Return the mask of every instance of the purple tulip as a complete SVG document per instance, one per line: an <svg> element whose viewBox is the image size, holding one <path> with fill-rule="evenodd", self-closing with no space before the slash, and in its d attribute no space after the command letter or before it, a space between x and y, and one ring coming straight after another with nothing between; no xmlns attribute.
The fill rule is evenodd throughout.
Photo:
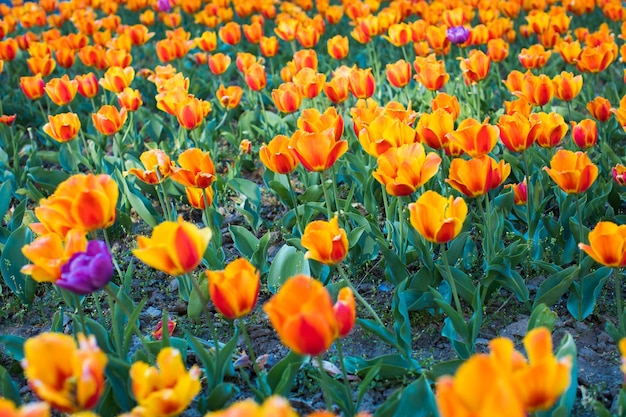
<svg viewBox="0 0 626 417"><path fill-rule="evenodd" d="M458 45L466 42L469 36L470 32L468 29L463 26L455 26L447 29L446 34L447 39L451 42Z"/></svg>
<svg viewBox="0 0 626 417"><path fill-rule="evenodd" d="M83 295L88 294L104 287L110 280L113 274L113 264L112 257L106 245L103 241L94 240L88 242L87 251L76 253L61 267L61 278L56 281L56 285L77 294Z"/></svg>
<svg viewBox="0 0 626 417"><path fill-rule="evenodd" d="M168 12L170 11L171 7L169 0L158 0L157 5L159 11L164 12Z"/></svg>

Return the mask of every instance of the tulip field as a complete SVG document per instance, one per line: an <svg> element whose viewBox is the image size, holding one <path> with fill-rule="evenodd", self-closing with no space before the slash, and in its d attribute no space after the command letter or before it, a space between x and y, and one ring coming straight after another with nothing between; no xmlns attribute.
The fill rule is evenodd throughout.
<svg viewBox="0 0 626 417"><path fill-rule="evenodd" d="M0 5L0 416L161 417L187 416L506 417L626 416L626 314L624 304L626 249L626 5L620 0L43 0Z"/></svg>

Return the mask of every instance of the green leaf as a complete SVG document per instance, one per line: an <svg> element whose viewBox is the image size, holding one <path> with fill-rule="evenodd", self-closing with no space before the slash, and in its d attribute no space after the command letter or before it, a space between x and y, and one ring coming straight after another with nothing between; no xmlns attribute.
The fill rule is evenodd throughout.
<svg viewBox="0 0 626 417"><path fill-rule="evenodd" d="M156 211L149 200L137 192L129 187L127 178L121 181L124 191L124 195L128 200L131 206L144 221L150 226L154 228L155 227L162 222L162 218Z"/></svg>
<svg viewBox="0 0 626 417"><path fill-rule="evenodd" d="M21 273L21 268L29 262L27 258L22 253L22 247L30 243L32 234L27 226L20 226L10 234L0 256L0 272L5 282L15 295L17 295L23 303L30 305L34 299L36 283L30 276Z"/></svg>
<svg viewBox="0 0 626 417"><path fill-rule="evenodd" d="M582 281L582 292L578 282L573 282L574 290L571 290L568 298L567 305L568 310L576 320L581 321L588 317L593 311L597 299L601 292L605 282L611 274L612 269L607 267L601 267L592 273L583 276ZM579 312L579 306L582 308Z"/></svg>
<svg viewBox="0 0 626 417"><path fill-rule="evenodd" d="M394 331L396 336L397 346L400 348L403 355L410 360L412 351L412 336L410 322L405 298L396 291L392 301L392 308L394 320Z"/></svg>
<svg viewBox="0 0 626 417"><path fill-rule="evenodd" d="M130 368L130 364L119 359L113 355L109 355L107 365L105 369L105 374L113 392L113 397L119 408L125 411L130 411L135 404L130 395L130 379L129 374Z"/></svg>
<svg viewBox="0 0 626 417"><path fill-rule="evenodd" d="M545 304L542 303L533 308L529 321L528 326L528 331L538 327L547 327L552 333L557 318L558 318L557 314L549 309Z"/></svg>
<svg viewBox="0 0 626 417"><path fill-rule="evenodd" d="M194 287L189 297L187 313L189 318L195 320L199 318L203 310L202 299ZM205 300L209 300L209 294L207 282L207 278L206 274L201 274L198 280L198 285L202 292L202 296Z"/></svg>
<svg viewBox="0 0 626 417"><path fill-rule="evenodd" d="M13 380L10 375L5 368L0 365L0 396L8 399L12 401L16 406L20 406L22 403L18 388L16 384Z"/></svg>
<svg viewBox="0 0 626 417"><path fill-rule="evenodd" d="M360 325L364 330L373 334L380 338L384 342L392 346L396 346L397 344L396 340L392 332L386 328L381 326L374 320L357 318L356 323Z"/></svg>
<svg viewBox="0 0 626 417"><path fill-rule="evenodd" d="M572 283L576 278L578 274L578 266L571 266L566 269L560 271L543 281L540 286L533 304L533 308L541 303L551 306L557 302L570 287Z"/></svg>
<svg viewBox="0 0 626 417"><path fill-rule="evenodd" d="M241 226L234 225L230 225L229 228L230 233L233 239L234 244L237 249L242 256L249 260L251 259L254 252L259 244L259 239L252 233L245 228Z"/></svg>
<svg viewBox="0 0 626 417"><path fill-rule="evenodd" d="M308 275L310 271L308 262L305 261L304 253L291 246L284 245L277 253L269 269L267 282L268 288L272 293L276 293L283 283L289 278L298 274L304 274Z"/></svg>
<svg viewBox="0 0 626 417"><path fill-rule="evenodd" d="M374 417L388 417L403 416L420 417L439 416L434 394L425 376L423 374L420 378L404 388L399 389L376 410Z"/></svg>
<svg viewBox="0 0 626 417"><path fill-rule="evenodd" d="M100 323L90 318L86 317L85 319L85 323L90 333L94 335L96 339L98 346L105 352L109 354L115 352L108 333L104 326ZM80 322L74 316L74 323ZM116 352L120 355L122 355L126 352Z"/></svg>
<svg viewBox="0 0 626 417"><path fill-rule="evenodd" d="M389 379L392 378L399 378L404 376L409 372L412 365L402 355L396 354L389 354L376 357L368 360L361 357L347 356L344 361L347 373L362 376L372 371L373 367L377 369L377 375L381 378Z"/></svg>
<svg viewBox="0 0 626 417"><path fill-rule="evenodd" d="M231 383L222 382L216 386L211 390L207 399L206 398L207 409L202 411L202 412L219 410L224 407L229 400L236 394L239 392L239 388L235 384Z"/></svg>
<svg viewBox="0 0 626 417"><path fill-rule="evenodd" d="M5 334L0 336L0 345L4 346L5 351L11 356L14 360L19 361L23 360L24 356L23 346L26 340L19 336Z"/></svg>
<svg viewBox="0 0 626 417"><path fill-rule="evenodd" d="M295 378L299 369L306 359L307 358L290 351L286 356L271 368L267 375L267 382L271 388L272 393L275 395L279 395L284 397L288 396L295 381Z"/></svg>
<svg viewBox="0 0 626 417"><path fill-rule="evenodd" d="M35 183L43 188L50 193L54 192L59 184L69 178L69 174L58 169L54 170L45 169L40 166L35 166L28 169L28 178Z"/></svg>
<svg viewBox="0 0 626 417"><path fill-rule="evenodd" d="M237 192L249 199L252 204L257 207L260 207L261 203L261 195L260 190L257 184L252 181L246 179L240 178L234 178L228 181L228 186Z"/></svg>
<svg viewBox="0 0 626 417"><path fill-rule="evenodd" d="M450 271L455 282L457 288L458 294L461 298L470 303L473 299L475 291L475 288L471 280L465 272L457 268L451 266ZM447 278L448 274L447 268L443 265L437 263L435 266L442 278Z"/></svg>
<svg viewBox="0 0 626 417"><path fill-rule="evenodd" d="M11 181L4 181L0 187L0 219L3 219L7 212L10 206L12 193L13 192L12 185Z"/></svg>
<svg viewBox="0 0 626 417"><path fill-rule="evenodd" d="M466 362L460 359L451 360L440 362L434 365L431 370L425 371L425 373L429 379L434 381L442 376L447 375L454 375L460 365Z"/></svg>

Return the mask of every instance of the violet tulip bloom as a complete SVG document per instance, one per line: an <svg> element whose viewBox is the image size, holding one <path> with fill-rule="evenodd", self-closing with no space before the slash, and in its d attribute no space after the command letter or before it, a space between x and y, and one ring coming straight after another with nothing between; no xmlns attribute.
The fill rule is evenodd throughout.
<svg viewBox="0 0 626 417"><path fill-rule="evenodd" d="M104 241L94 241L89 241L85 252L79 252L72 255L68 262L63 265L61 271L61 278L56 281L56 285L67 290L80 295L85 295L102 288L109 282L113 274L113 262L112 257Z"/></svg>
<svg viewBox="0 0 626 417"><path fill-rule="evenodd" d="M466 42L469 36L470 32L468 29L463 26L455 26L447 29L446 34L447 39L451 42L457 45Z"/></svg>

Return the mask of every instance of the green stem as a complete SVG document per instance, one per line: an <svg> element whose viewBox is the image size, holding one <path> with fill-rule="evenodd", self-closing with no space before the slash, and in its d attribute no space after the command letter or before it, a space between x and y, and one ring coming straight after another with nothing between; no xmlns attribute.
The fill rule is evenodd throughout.
<svg viewBox="0 0 626 417"><path fill-rule="evenodd" d="M294 213L299 233L302 234L304 229L302 225L300 217L298 211L298 202L296 193L292 183L288 175L284 174L286 178L289 185L290 192L294 208Z"/></svg>
<svg viewBox="0 0 626 417"><path fill-rule="evenodd" d="M477 119L480 123L481 121L480 102L479 91L478 84L473 85L474 92L475 108L477 116Z"/></svg>
<svg viewBox="0 0 626 417"><path fill-rule="evenodd" d="M321 356L322 355L314 357L317 361L318 365L318 369L320 374L320 380L324 393L324 397L326 405L327 410L332 412L332 406L333 406L331 398L329 394L329 388L328 384L329 380L329 376L326 373L323 366L323 360Z"/></svg>
<svg viewBox="0 0 626 417"><path fill-rule="evenodd" d="M337 178L338 176L336 170L335 164L331 167L332 173L332 179L331 177L332 182L334 197L335 204L337 212L337 214L339 217L340 223L341 221L343 225L342 219L343 221L342 213L340 207L339 197L337 183ZM329 178L331 174L329 172Z"/></svg>
<svg viewBox="0 0 626 417"><path fill-rule="evenodd" d="M248 355L252 363L253 368L257 377L259 381L258 385L264 397L270 396L272 394L271 389L267 384L264 373L262 374L259 368L257 363L257 359L252 345L250 337L248 333L245 325L242 319L238 319L238 323L244 337L245 342L247 346L248 351Z"/></svg>
<svg viewBox="0 0 626 417"><path fill-rule="evenodd" d="M404 263L405 259L404 233L403 208L401 198L398 196L396 203L397 207L398 227L399 231L399 235L398 250L400 258Z"/></svg>
<svg viewBox="0 0 626 417"><path fill-rule="evenodd" d="M531 177L531 169L528 160L527 154L527 150L523 150L522 155L524 164L527 189L527 193L526 214L527 219L528 235L529 249L532 249L532 245L534 236L534 228L532 223L533 197L534 196L532 187L533 183Z"/></svg>
<svg viewBox="0 0 626 417"><path fill-rule="evenodd" d="M443 262L444 262L447 274L447 279L450 285L454 300L457 311L462 317L463 314L455 282L448 262L446 249L445 247L445 243L441 243L441 253Z"/></svg>
<svg viewBox="0 0 626 417"><path fill-rule="evenodd" d="M337 269L342 277L343 281L352 291L355 297L370 313L374 319L382 328L386 328L385 324L382 321L376 312L372 307L358 292L351 282L341 264L337 264Z"/></svg>
<svg viewBox="0 0 626 417"><path fill-rule="evenodd" d="M341 372L342 372L342 379L343 379L347 395L350 400L350 404L349 406L350 410L350 415L354 415L354 404L352 400L352 390L349 383L347 370L344 362L344 358L341 340L339 337L335 342L339 359Z"/></svg>
<svg viewBox="0 0 626 417"><path fill-rule="evenodd" d="M216 351L215 358L216 361L215 365L215 369L219 369L220 364L219 363L220 349L216 330L213 322L213 318L209 311L207 306L208 302L205 298L203 294L199 285L193 277L188 274L185 274L184 278L188 279L197 293L200 300L201 306L209 324L209 328L213 339L215 351Z"/></svg>
<svg viewBox="0 0 626 417"><path fill-rule="evenodd" d="M622 337L624 337L624 331L625 333L623 318L623 304L621 284L621 277L619 272L619 268L614 268L615 275L614 279L615 283L615 298L617 310L618 320L618 327Z"/></svg>
<svg viewBox="0 0 626 417"><path fill-rule="evenodd" d="M325 203L327 208L327 212L328 220L329 220L333 217L333 213L330 201L328 194L328 191L326 190L324 178L324 172L320 173L320 180L324 195ZM329 176L330 178L330 174L329 172Z"/></svg>
<svg viewBox="0 0 626 417"><path fill-rule="evenodd" d="M575 194L575 200L576 206L577 218L579 225L579 243L583 243L583 233L582 214L580 209L579 196L578 194ZM582 316L582 312L583 308L582 304L583 298L583 274L579 273L579 285L580 295L578 298L578 313L579 317ZM578 254L578 258L579 272L581 267L582 261L582 250L579 246Z"/></svg>
<svg viewBox="0 0 626 417"><path fill-rule="evenodd" d="M99 298L96 294L96 292L93 292L92 295L98 316L100 322L104 327L105 325L105 320L101 304Z"/></svg>
<svg viewBox="0 0 626 417"><path fill-rule="evenodd" d="M90 334L89 333L86 324L84 312L82 308L80 298L78 294L74 293L72 293L73 299L76 305L75 308L76 308L76 312L78 315L80 324L82 328L82 333L86 335Z"/></svg>
<svg viewBox="0 0 626 417"><path fill-rule="evenodd" d="M267 117L266 110L264 105L262 93L259 90L258 95L261 112L261 118L265 136L266 138L270 138L273 137L269 129L269 126L267 122Z"/></svg>
<svg viewBox="0 0 626 417"><path fill-rule="evenodd" d="M390 217L390 212L389 208L388 195L386 191L385 185L381 185L382 194L382 198L384 206L385 216L385 221L386 221L391 218ZM387 240L390 244L391 240L391 233L389 229L387 232Z"/></svg>
<svg viewBox="0 0 626 417"><path fill-rule="evenodd" d="M119 277L122 281L124 276L118 263L116 258L113 254L112 248L108 234L107 229L103 229L103 233L105 242L108 250L111 254L114 266Z"/></svg>

